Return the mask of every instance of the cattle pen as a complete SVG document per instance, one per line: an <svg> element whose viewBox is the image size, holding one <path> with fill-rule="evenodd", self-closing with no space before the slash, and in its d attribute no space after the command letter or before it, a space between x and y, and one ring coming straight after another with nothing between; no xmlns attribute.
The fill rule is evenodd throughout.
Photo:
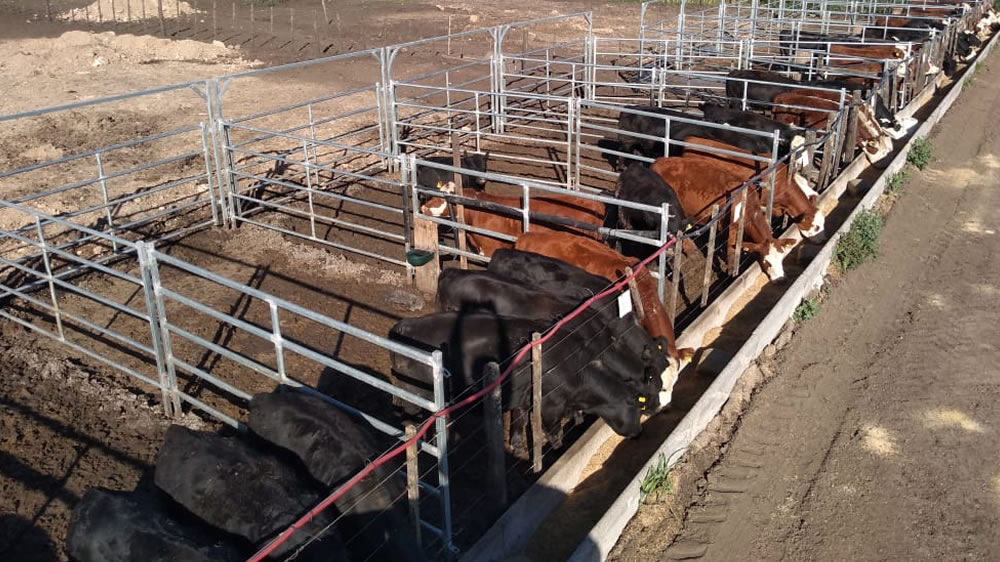
<svg viewBox="0 0 1000 562"><path fill-rule="evenodd" d="M464 224L462 209L483 208L518 219L522 233L555 218L533 210L538 200L558 194L656 215L658 228L643 231L563 222L613 244L639 244L651 253L672 240L691 239L694 253L677 243L649 265L656 273L658 294L678 330L692 324L753 262L743 251L744 214L737 210L751 194L762 201L774 232L785 232L788 220L772 217L777 180L802 172L821 194L861 152L858 129L863 105L902 109L935 84L931 66L941 67L960 30L981 13L980 5L898 61L834 53L837 42L799 44L802 32L875 24L879 14L911 7L910 3L870 1L728 4L668 21L650 22L646 3L634 38L596 36L590 12L543 18L0 117L0 121L29 138L57 114L113 121L104 140L68 156L28 163L0 172L3 244L3 318L56 341L86 362L124 374L125 384L155 395L168 418L192 409L223 425L242 429L250 397L280 385L297 386L364 420L385 436L387 451L410 439L414 431L393 416L391 402L405 402L435 417L461 397L449 398L441 351L416 349L385 337L391 322L414 313L388 307L397 290L428 274L409 260L415 250L430 251L446 266L477 267L489 260L466 247L465 232L511 243L517 236ZM671 232L666 225L677 210L621 199L615 194L616 162L653 162L655 158L621 149L621 142L660 141L664 155L692 144L670 138L670 130L687 124L728 131L773 147L767 156L751 156L759 170L691 232ZM430 432L413 446L396 477L406 478L417 530L429 555L443 560L473 548L501 512L478 514L487 455L464 411L454 418L436 417ZM803 85L804 89L836 99L822 128L797 128L806 143L779 157L780 133L710 123L702 118L702 105L721 101L747 108L751 87L775 82L726 76L730 71L766 66L785 76L868 78L878 81L865 98L859 90ZM380 80L288 104L265 103L284 77L311 72L349 72L372 67ZM416 181L418 167L478 180L521 203L489 206L462 191L448 195ZM431 369L434 391L426 397L392 383L389 355L398 353ZM442 59L439 70L417 75L398 61L411 53L439 51L445 43L465 56ZM515 497L535 482L540 459L505 467L503 480ZM666 133L658 137L619 126L623 114L661 122ZM553 43L538 29L569 25L582 30L577 40ZM437 195L456 205L454 216L429 215L421 201ZM135 123L141 107L171 108L171 117L157 124ZM463 168L461 152L489 155L489 170ZM844 66L844 61L873 63L882 69L876 75ZM790 54L777 32L790 28L796 33ZM870 45L889 45L886 24ZM562 451L545 448L544 462L551 465ZM727 84L737 84L742 96L727 96ZM767 111L802 108L776 102ZM427 159L445 153L451 163ZM822 18L809 17L814 3Z"/></svg>

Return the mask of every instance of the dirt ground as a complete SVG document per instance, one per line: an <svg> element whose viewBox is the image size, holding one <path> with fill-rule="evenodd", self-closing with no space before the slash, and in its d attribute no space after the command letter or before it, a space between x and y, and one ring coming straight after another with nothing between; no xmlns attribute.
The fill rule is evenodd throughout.
<svg viewBox="0 0 1000 562"><path fill-rule="evenodd" d="M887 218L878 259L833 281L817 315L767 349L761 362L747 371L726 407L673 472L673 494L660 503L644 504L611 554L610 560L995 560L1000 558L1000 478L995 461L1000 450L992 435L1000 424L1000 412L993 406L1000 393L994 376L1000 357L997 298L1000 294L998 162L996 148L1000 68L995 53L976 75L975 81L931 135L936 154L929 168L907 182Z"/></svg>

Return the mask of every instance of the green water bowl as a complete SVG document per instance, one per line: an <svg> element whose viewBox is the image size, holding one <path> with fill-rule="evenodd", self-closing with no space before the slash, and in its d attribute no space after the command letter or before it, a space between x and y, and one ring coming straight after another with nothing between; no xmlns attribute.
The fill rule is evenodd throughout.
<svg viewBox="0 0 1000 562"><path fill-rule="evenodd" d="M434 257L434 253L426 250L416 249L406 252L406 261L412 266L417 267L422 266L430 262Z"/></svg>

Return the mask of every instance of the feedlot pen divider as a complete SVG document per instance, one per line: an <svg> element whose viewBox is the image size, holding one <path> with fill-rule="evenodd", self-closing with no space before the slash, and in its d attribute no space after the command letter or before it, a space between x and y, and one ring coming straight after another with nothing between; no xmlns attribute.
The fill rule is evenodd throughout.
<svg viewBox="0 0 1000 562"><path fill-rule="evenodd" d="M661 225L654 233L598 228L603 236L657 247L667 242L670 208L643 205L600 194L614 174L595 162L611 158L651 160L592 144L605 134L642 136L615 128L614 111L663 118L665 127L685 120L622 107L626 103L688 106L691 99L718 97L720 75L697 70L694 47L673 52L678 70L659 69L646 83L615 82L607 73L648 73L642 38L602 39L594 36L590 12L513 24L0 117L0 122L35 124L56 115L104 109L114 113L129 101L182 99L205 116L184 112L177 125L68 156L0 171L0 186L48 184L36 175L56 172L67 183L1 201L3 282L1 316L158 389L167 416L180 414L184 403L237 428L242 423L185 388L181 381L201 380L227 400L246 403L254 393L189 357L210 354L273 382L315 389L289 374L291 357L346 376L433 413L446 408L442 355L405 346L195 265L160 248L196 230L246 223L400 266L414 274L404 255L413 248L413 220L427 220L465 231L472 227L421 213L418 196L436 193L416 184L418 166L509 184L523 196L521 208L508 207L528 231L533 221L532 198L558 192L655 214ZM286 325L302 321L334 334L347 335L429 366L434 374L432 399L407 391L287 336ZM355 64L376 65L380 79L376 83L264 110L244 110L231 96L276 73ZM529 177L522 172L482 173L422 159L431 151L451 152L445 139L456 136L475 153L512 140L548 150L549 159L500 148L493 156L500 162L552 166L556 177ZM413 78L394 66L399 54L439 42L488 36L489 51L458 65ZM433 438L418 445L435 462L436 477L420 486L441 503L437 524L421 521L446 550L453 550L446 419L437 419ZM834 158L821 183L835 175L848 121L857 117L843 90L829 90L842 96L828 128L802 149ZM270 321L252 322L222 310L199 292L179 288L182 277L201 287L213 286L266 306ZM716 230L718 222L749 186L769 186L768 210L773 204L778 134L741 130L773 141L772 158L756 158L765 168L736 191L695 234ZM266 357L200 336L188 317L202 318L269 347ZM528 49L531 26L559 25L582 18L586 31L583 39ZM321 395L396 439L405 440L405 429L349 404ZM105 295L91 279L128 283L139 304ZM323 226L385 241L371 250L343 238L319 235ZM665 253L658 261L660 299L672 282L675 302L679 272L667 272ZM738 53L714 53L714 68L742 67L748 59ZM274 213L308 221L304 232L272 220ZM140 328L125 334L108 327L119 317L128 317ZM64 306L69 297L88 303L87 315ZM134 152L155 146L161 157L136 160ZM440 251L477 259L478 255L442 245ZM640 52L606 46L639 42ZM737 244L736 269L727 273L734 278L742 261ZM350 212L324 214L335 205ZM706 247L708 263L717 248ZM701 307L710 294L705 285Z"/></svg>

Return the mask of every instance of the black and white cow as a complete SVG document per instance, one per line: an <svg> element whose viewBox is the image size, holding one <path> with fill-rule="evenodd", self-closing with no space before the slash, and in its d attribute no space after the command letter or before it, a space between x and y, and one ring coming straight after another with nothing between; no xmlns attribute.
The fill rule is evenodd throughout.
<svg viewBox="0 0 1000 562"><path fill-rule="evenodd" d="M246 554L230 541L203 528L179 522L170 516L165 505L154 497L131 492L122 492L96 487L87 490L73 509L66 535L66 552L74 562L233 562L245 560Z"/></svg>
<svg viewBox="0 0 1000 562"><path fill-rule="evenodd" d="M256 395L251 399L248 425L251 431L269 442L292 453L301 461L311 476L326 488L332 489L355 474L376 458L384 450L375 441L373 429L318 397L285 387L280 387L274 392ZM349 547L356 559L380 559L419 562L427 560L412 533L406 512L396 500L405 494L401 479L392 478L393 467L385 466L377 469L370 475L348 490L335 504L342 516L337 528L343 535L354 537Z"/></svg>
<svg viewBox="0 0 1000 562"><path fill-rule="evenodd" d="M194 515L219 530L239 536L259 546L285 529L319 502L319 490L295 468L276 456L237 437L225 437L212 433L194 431L174 424L167 430L156 464L154 480L159 488ZM276 559L283 560L316 536L321 537L310 544L299 554L297 559L316 560L339 560L344 547L333 530L322 532L336 517L336 513L328 510L321 513L293 535L271 555Z"/></svg>

